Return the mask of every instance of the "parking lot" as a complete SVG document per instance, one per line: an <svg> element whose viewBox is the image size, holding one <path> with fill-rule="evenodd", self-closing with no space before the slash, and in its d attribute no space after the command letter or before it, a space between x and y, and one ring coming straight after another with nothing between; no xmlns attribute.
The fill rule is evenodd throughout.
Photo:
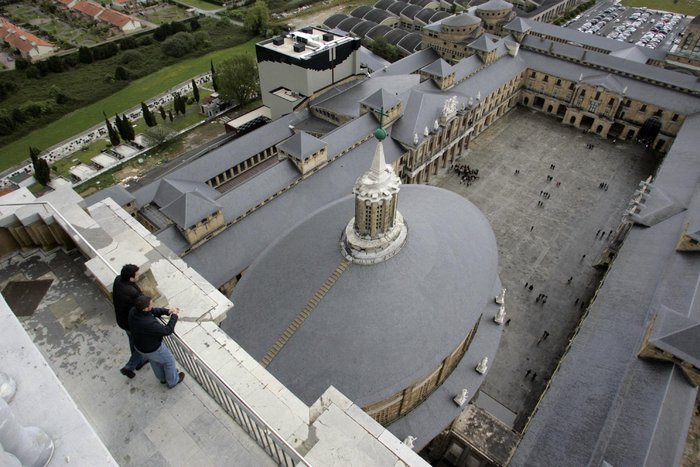
<svg viewBox="0 0 700 467"><path fill-rule="evenodd" d="M648 9L643 7L639 8L626 7L605 2L597 5L578 17L569 22L565 26L589 34L593 34L651 49L669 50L673 45L680 43L680 35L692 18L685 15Z"/></svg>

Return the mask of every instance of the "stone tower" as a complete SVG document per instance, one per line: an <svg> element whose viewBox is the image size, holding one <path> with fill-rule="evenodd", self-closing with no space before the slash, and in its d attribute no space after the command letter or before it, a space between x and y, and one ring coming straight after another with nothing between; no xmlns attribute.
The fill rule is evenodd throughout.
<svg viewBox="0 0 700 467"><path fill-rule="evenodd" d="M378 140L372 164L369 170L356 180L353 190L355 198L355 215L346 226L341 242L341 250L345 257L352 262L362 264L373 264L386 260L399 252L407 238L407 228L403 218L397 207L401 181L391 166L386 164L382 141L388 136L381 124L374 134Z"/></svg>

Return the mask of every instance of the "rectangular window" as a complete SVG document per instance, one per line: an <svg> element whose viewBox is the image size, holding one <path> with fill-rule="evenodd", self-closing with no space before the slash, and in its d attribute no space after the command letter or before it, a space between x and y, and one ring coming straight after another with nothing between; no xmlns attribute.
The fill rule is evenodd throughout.
<svg viewBox="0 0 700 467"><path fill-rule="evenodd" d="M646 104L645 104L641 106L640 109L641 112L646 112L647 106Z"/></svg>
<svg viewBox="0 0 700 467"><path fill-rule="evenodd" d="M674 114L672 117L672 121L674 121L674 122L678 120L679 116L678 114Z"/></svg>

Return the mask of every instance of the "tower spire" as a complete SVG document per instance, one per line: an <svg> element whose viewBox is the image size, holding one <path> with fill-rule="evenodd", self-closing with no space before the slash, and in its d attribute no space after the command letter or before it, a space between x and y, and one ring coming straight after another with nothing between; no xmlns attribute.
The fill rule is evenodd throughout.
<svg viewBox="0 0 700 467"><path fill-rule="evenodd" d="M395 255L405 243L407 231L403 218L397 209L399 188L401 183L399 177L395 174L391 165L387 165L383 149L383 140L388 136L383 126L383 117L387 115L381 107L378 111L380 118L380 126L374 132L377 143L370 169L356 180L353 190L355 197L355 216L346 227L341 244L342 252L347 259L360 264L372 264L383 261Z"/></svg>

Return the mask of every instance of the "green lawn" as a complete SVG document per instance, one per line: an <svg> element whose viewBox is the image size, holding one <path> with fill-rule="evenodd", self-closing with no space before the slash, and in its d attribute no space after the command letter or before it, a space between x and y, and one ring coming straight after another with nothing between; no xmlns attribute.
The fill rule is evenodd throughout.
<svg viewBox="0 0 700 467"><path fill-rule="evenodd" d="M28 146L33 146L44 149L60 142L103 121L103 111L111 118L117 112L121 114L128 109L165 91L178 84L188 80L194 76L209 70L211 59L215 64L236 53L254 53L254 44L260 39L254 39L238 46L213 52L197 58L188 59L133 82L109 97L73 112L5 146L0 149L0 171L8 168L28 158Z"/></svg>
<svg viewBox="0 0 700 467"><path fill-rule="evenodd" d="M700 1L696 0L680 0L676 1L672 0L622 0L622 5L632 7L646 7L650 9L674 12L684 14L691 16L695 16L700 15Z"/></svg>
<svg viewBox="0 0 700 467"><path fill-rule="evenodd" d="M213 4L202 0L179 0L180 3L189 5L189 6L197 8L204 10L219 10L224 8L222 6Z"/></svg>

